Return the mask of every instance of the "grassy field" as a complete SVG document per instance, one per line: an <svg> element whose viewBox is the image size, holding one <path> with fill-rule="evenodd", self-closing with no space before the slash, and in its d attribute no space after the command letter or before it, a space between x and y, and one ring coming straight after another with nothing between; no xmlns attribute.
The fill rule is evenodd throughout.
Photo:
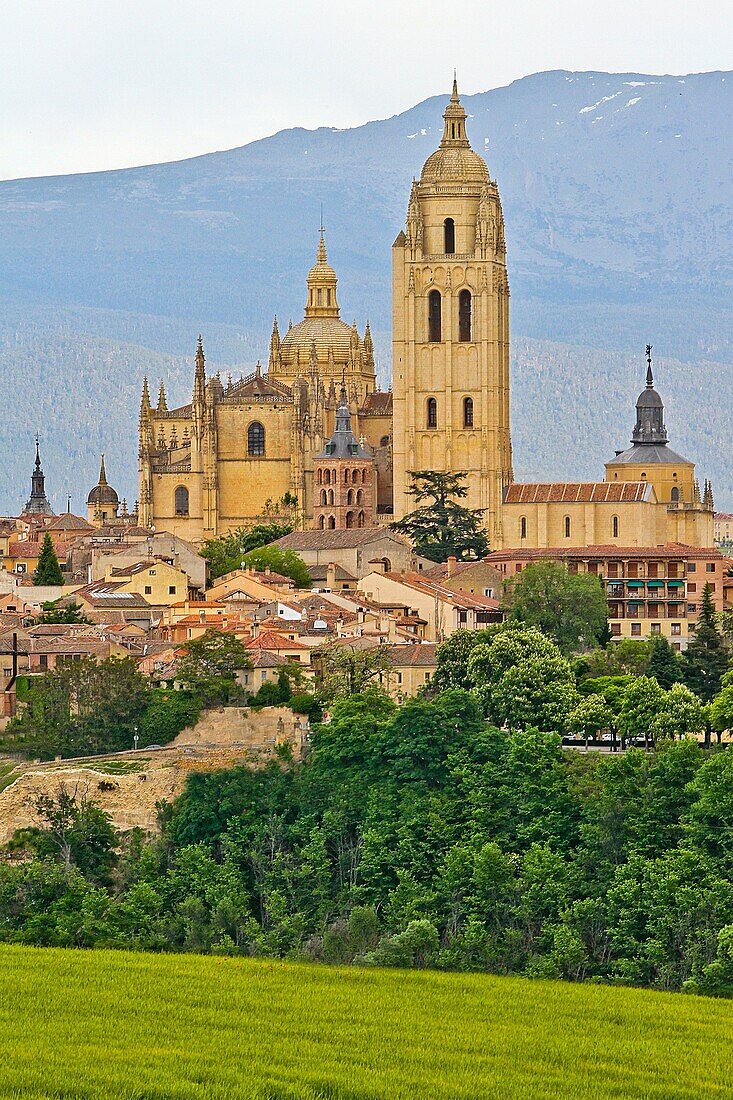
<svg viewBox="0 0 733 1100"><path fill-rule="evenodd" d="M454 1097L529 1100L583 1097L692 1098L733 1096L733 1003L631 990L423 972L365 971L235 959L0 947L0 1098L169 1100L180 1098L283 1100L435 1100Z"/></svg>

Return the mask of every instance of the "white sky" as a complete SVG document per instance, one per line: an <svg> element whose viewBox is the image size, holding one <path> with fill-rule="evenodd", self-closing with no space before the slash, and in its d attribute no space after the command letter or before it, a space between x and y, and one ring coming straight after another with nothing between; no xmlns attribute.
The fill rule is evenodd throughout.
<svg viewBox="0 0 733 1100"><path fill-rule="evenodd" d="M558 68L680 74L733 67L733 0L539 0L339 0L96 0L0 0L0 178L103 169L163 161L236 146L289 126L350 125L392 115L448 88L456 65L462 91L479 92L536 71Z"/></svg>

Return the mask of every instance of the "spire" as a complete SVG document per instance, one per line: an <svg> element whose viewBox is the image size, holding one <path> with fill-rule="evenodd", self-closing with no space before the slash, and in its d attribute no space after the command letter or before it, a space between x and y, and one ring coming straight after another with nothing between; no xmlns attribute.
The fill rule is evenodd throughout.
<svg viewBox="0 0 733 1100"><path fill-rule="evenodd" d="M467 138L465 124L467 115L459 99L456 76L454 71L452 94L443 116L444 120L444 131L441 143L441 148L452 147L460 147L469 148L469 143Z"/></svg>
<svg viewBox="0 0 733 1100"><path fill-rule="evenodd" d="M325 241L325 231L322 223L321 222L319 242L317 253L317 262L320 264L327 264L327 253Z"/></svg>
<svg viewBox="0 0 733 1100"><path fill-rule="evenodd" d="M147 376L144 377L144 378L141 402L141 408L140 412L141 416L141 420L152 411Z"/></svg>
<svg viewBox="0 0 733 1100"><path fill-rule="evenodd" d="M105 461L104 455L102 452L101 458L101 462L98 483L99 486L105 486L108 484L106 476Z"/></svg>
<svg viewBox="0 0 733 1100"><path fill-rule="evenodd" d="M325 231L321 224L316 260L316 264L310 269L307 278L307 299L305 313L306 317L339 317L339 309L337 301L337 278L334 269L328 264L325 240Z"/></svg>
<svg viewBox="0 0 733 1100"><path fill-rule="evenodd" d="M165 391L164 382L161 380L159 392L158 401L156 412L159 413L165 413L168 411Z"/></svg>
<svg viewBox="0 0 733 1100"><path fill-rule="evenodd" d="M197 349L195 359L195 368L193 394L193 403L195 407L202 407L205 399L206 378L205 357L203 347L202 337L199 333L197 344Z"/></svg>
<svg viewBox="0 0 733 1100"><path fill-rule="evenodd" d="M24 508L24 512L49 516L54 515L45 492L45 478L41 464L39 442L39 436L36 431L35 438L35 458L32 479L31 494Z"/></svg>
<svg viewBox="0 0 733 1100"><path fill-rule="evenodd" d="M664 446L669 442L664 421L664 406L661 398L654 387L651 356L652 346L647 344L646 349L647 367L645 388L639 396L636 403L636 422L632 436L632 444L637 444L657 446Z"/></svg>

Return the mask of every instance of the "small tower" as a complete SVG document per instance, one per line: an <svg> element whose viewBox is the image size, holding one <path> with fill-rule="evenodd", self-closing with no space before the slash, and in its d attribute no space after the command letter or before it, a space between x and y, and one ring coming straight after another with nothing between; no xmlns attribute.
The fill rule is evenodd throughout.
<svg viewBox="0 0 733 1100"><path fill-rule="evenodd" d="M337 408L335 430L321 453L314 458L313 484L314 514L313 527L321 530L359 528L373 526L375 481L373 457L364 445L356 439L351 427L351 417L346 388L342 381L339 404Z"/></svg>
<svg viewBox="0 0 733 1100"><path fill-rule="evenodd" d="M119 500L117 492L107 483L104 455L102 453L98 483L91 490L87 499L87 521L94 526L101 526L117 518L118 514Z"/></svg>
<svg viewBox="0 0 733 1100"><path fill-rule="evenodd" d="M45 492L45 477L41 464L39 448L39 437L37 432L34 440L36 450L34 468L32 475L32 483L31 494L24 507L24 512L29 514L50 516L54 514Z"/></svg>

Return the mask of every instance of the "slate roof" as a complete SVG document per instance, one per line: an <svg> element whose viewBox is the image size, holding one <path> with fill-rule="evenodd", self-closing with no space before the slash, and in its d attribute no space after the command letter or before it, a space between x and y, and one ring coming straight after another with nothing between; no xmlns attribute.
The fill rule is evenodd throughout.
<svg viewBox="0 0 733 1100"><path fill-rule="evenodd" d="M437 643L417 643L413 644L389 646L389 656L393 667L407 666L416 667L434 667L436 663L436 657Z"/></svg>
<svg viewBox="0 0 733 1100"><path fill-rule="evenodd" d="M367 395L358 411L358 416L391 416L393 409L393 396L392 392L374 392Z"/></svg>
<svg viewBox="0 0 733 1100"><path fill-rule="evenodd" d="M345 530L314 530L294 531L278 539L273 545L294 550L309 550L348 549L368 544L385 538L402 543L400 539L391 532L379 527L371 528L353 528Z"/></svg>
<svg viewBox="0 0 733 1100"><path fill-rule="evenodd" d="M690 460L680 455L665 444L647 444L639 443L622 452L609 461L606 465L625 464L656 465L654 464L689 464Z"/></svg>

